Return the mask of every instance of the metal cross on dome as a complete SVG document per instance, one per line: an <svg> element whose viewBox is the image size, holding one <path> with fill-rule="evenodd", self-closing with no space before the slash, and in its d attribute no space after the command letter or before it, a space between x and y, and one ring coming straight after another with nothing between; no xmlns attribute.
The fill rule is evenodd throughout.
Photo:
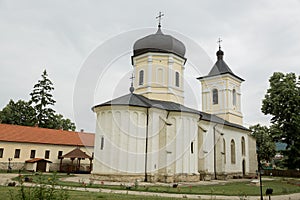
<svg viewBox="0 0 300 200"><path fill-rule="evenodd" d="M159 15L155 18L158 19L159 23L158 27L161 27L161 20L164 15L162 12L159 12Z"/></svg>
<svg viewBox="0 0 300 200"><path fill-rule="evenodd" d="M218 44L219 42L219 50L221 50L221 43L222 41L220 37L217 42Z"/></svg>
<svg viewBox="0 0 300 200"><path fill-rule="evenodd" d="M133 72L130 78L131 79L131 83L133 83L133 79L135 78Z"/></svg>
<svg viewBox="0 0 300 200"><path fill-rule="evenodd" d="M129 90L132 94L134 92L133 81L134 77L135 79L133 72L130 78L131 80L131 86Z"/></svg>

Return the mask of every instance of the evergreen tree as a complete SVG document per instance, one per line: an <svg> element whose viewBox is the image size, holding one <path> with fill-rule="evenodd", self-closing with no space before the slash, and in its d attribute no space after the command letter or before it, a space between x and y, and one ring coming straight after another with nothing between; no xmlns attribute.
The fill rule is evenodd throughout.
<svg viewBox="0 0 300 200"><path fill-rule="evenodd" d="M39 127L48 128L47 121L54 117L55 112L50 106L54 105L56 101L54 100L52 95L51 93L54 89L53 84L49 78L47 73L45 69L42 75L42 79L37 81L39 82L38 83L34 85L33 91L30 93L31 97L31 103L34 103L34 107L36 111L37 115L37 122Z"/></svg>
<svg viewBox="0 0 300 200"><path fill-rule="evenodd" d="M58 114L50 107L54 106L55 102L51 93L54 89L53 85L49 77L45 69L42 74L41 80L38 80L38 83L34 85L33 91L30 94L32 99L28 102L21 100L15 103L12 99L0 112L0 123L13 124L17 125L32 126L38 125L39 127L46 128L55 129L70 130L75 131L76 127L74 123L70 119L64 118L62 114Z"/></svg>

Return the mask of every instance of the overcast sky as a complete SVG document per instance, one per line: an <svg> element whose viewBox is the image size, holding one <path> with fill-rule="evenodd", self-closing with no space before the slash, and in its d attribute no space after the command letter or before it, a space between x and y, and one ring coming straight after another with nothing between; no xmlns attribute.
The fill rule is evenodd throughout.
<svg viewBox="0 0 300 200"><path fill-rule="evenodd" d="M91 109L93 105L98 104L117 96L128 93L130 82L129 78L132 68L130 59L131 51L134 41L148 34L154 33L157 26L156 16L160 10L165 14L162 23L164 33L173 35L185 43L187 48L186 83L185 87L187 95L195 96L195 98L186 102L188 106L201 109L200 86L194 78L207 74L216 60L215 53L218 47L216 42L219 37L223 39L222 48L225 53L224 59L234 73L244 79L242 87L242 110L246 127L257 123L268 124L269 117L262 114L260 110L262 100L268 87L268 79L275 71L300 73L300 0L282 1L278 0L260 1L166 1L161 0L143 1L139 0L123 1L37 1L28 1L0 0L0 110L11 100L29 100L29 94L45 68L48 72L49 77L54 84L55 90L53 94L56 101L55 110L76 122L77 130L83 129L90 132L95 132L95 117ZM84 87L91 91L87 95L82 92ZM198 70L192 70L195 65Z"/></svg>

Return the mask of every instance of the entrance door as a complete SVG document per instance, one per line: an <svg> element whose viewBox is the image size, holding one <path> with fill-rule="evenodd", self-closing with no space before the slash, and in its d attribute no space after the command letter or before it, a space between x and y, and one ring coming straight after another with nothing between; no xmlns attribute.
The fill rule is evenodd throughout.
<svg viewBox="0 0 300 200"><path fill-rule="evenodd" d="M45 161L39 161L41 162L37 162L37 166L36 171L45 172L46 172L46 168L47 162Z"/></svg>

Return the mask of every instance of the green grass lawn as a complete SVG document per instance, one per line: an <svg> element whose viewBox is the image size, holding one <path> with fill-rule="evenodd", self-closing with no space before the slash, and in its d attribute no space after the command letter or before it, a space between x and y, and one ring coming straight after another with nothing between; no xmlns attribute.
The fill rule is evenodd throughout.
<svg viewBox="0 0 300 200"><path fill-rule="evenodd" d="M68 191L69 199L72 200L101 200L151 200L178 200L183 198L170 198L154 196L140 196L136 195L120 194L105 193L97 192L77 191ZM16 196L15 195L19 194L20 187L14 187L0 186L0 192L1 196L0 198L1 200L15 200ZM11 197L12 194L13 198L13 199Z"/></svg>
<svg viewBox="0 0 300 200"><path fill-rule="evenodd" d="M253 185L250 184L250 180L248 180L244 182L230 182L223 184L210 185L186 186L180 186L176 188L165 186L141 186L135 187L134 186L129 190L138 191L169 193L195 194L215 195L238 196L244 195L251 196L260 196L260 190L259 186ZM58 174L53 177L55 175L42 174L44 175L26 175L27 177L32 178L33 182L40 183L42 182L46 184L52 179L57 179L56 184L63 186L78 187L83 187L100 188L116 190L126 190L125 186L120 186L116 185L114 186L108 185L104 185L89 183L70 182L57 180L58 178L69 177L68 175ZM277 195L295 193L300 193L300 179L293 179L275 178L271 181L263 181L263 192L264 194L267 188L273 188L273 195ZM15 178L16 181L19 178Z"/></svg>
<svg viewBox="0 0 300 200"><path fill-rule="evenodd" d="M159 192L179 193L194 194L207 194L233 196L239 196L243 195L252 196L260 196L260 190L259 186L251 185L249 183L250 181L247 182L235 182L227 183L223 185L220 184L216 185L192 186L184 186L177 188L171 188L152 186L154 187L149 187L148 191ZM280 180L273 181L263 181L263 192L264 194L267 188L273 188L273 195L276 195L292 193L296 193L300 192L300 187Z"/></svg>

